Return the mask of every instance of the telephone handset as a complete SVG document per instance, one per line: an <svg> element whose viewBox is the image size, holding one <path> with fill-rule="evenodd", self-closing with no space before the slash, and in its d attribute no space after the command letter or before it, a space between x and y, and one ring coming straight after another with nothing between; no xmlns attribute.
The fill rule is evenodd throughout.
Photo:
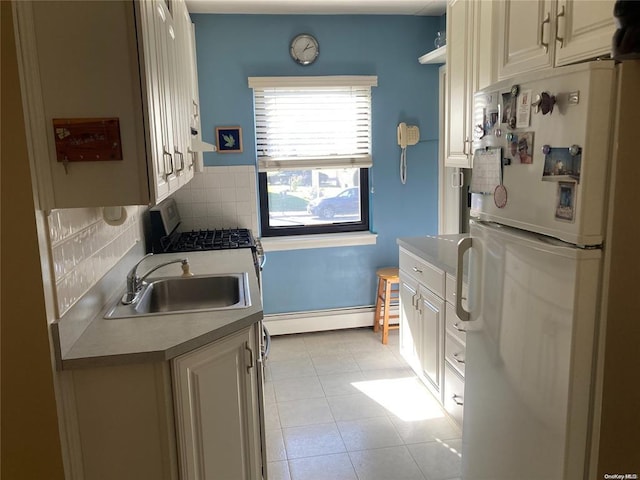
<svg viewBox="0 0 640 480"><path fill-rule="evenodd" d="M414 145L418 143L420 134L418 126L409 126L403 122L397 126L398 145L404 148L408 145Z"/></svg>
<svg viewBox="0 0 640 480"><path fill-rule="evenodd" d="M418 126L409 126L403 122L398 125L397 130L398 144L401 148L400 167L400 177L402 184L406 184L406 173L407 169L406 162L406 147L409 145L414 145L418 143L420 134Z"/></svg>

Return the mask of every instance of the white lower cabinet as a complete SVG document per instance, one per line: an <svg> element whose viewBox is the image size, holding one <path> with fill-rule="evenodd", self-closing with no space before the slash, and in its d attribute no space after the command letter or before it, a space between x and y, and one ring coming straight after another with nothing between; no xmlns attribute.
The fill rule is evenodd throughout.
<svg viewBox="0 0 640 480"><path fill-rule="evenodd" d="M465 334L463 325L455 313L454 301L455 278L425 260L400 247L400 350L403 357L459 426L462 426L462 410L464 391Z"/></svg>
<svg viewBox="0 0 640 480"><path fill-rule="evenodd" d="M195 480L232 479L257 480L262 478L262 468L257 365L256 361L257 345L255 334L251 328L226 337L212 344L176 358L172 361L175 407L181 479Z"/></svg>
<svg viewBox="0 0 640 480"><path fill-rule="evenodd" d="M444 325L444 301L425 288L421 287L417 308L419 319L423 326L422 349L422 355L421 362L422 372L428 383L428 385L437 396L440 396L442 392L443 374L443 359L444 347L443 343Z"/></svg>
<svg viewBox="0 0 640 480"><path fill-rule="evenodd" d="M444 384L443 405L445 409L458 424L462 426L464 394L465 358L466 340L466 334L463 323L458 317L455 312L455 306L449 302L449 295L447 295L447 302L445 308L446 328L444 374Z"/></svg>
<svg viewBox="0 0 640 480"><path fill-rule="evenodd" d="M71 453L69 478L88 480L116 479L121 480L209 480L213 479L258 480L266 478L264 455L261 379L257 329L254 325L175 358L169 362L146 363L81 369L62 372L67 436Z"/></svg>
<svg viewBox="0 0 640 480"><path fill-rule="evenodd" d="M401 269L400 279L400 350L403 357L414 370L419 370L420 360L422 356L422 344L423 328L417 312L416 303L418 296L418 282L406 276Z"/></svg>
<svg viewBox="0 0 640 480"><path fill-rule="evenodd" d="M400 342L402 355L430 389L436 397L440 397L443 379L443 354L444 302L423 285L407 277L405 273L401 271L400 278L401 286L400 293L401 311L400 324L401 338Z"/></svg>
<svg viewBox="0 0 640 480"><path fill-rule="evenodd" d="M459 374L447 361L445 364L444 396L443 403L444 408L460 427L461 425L462 427L464 395L464 377Z"/></svg>

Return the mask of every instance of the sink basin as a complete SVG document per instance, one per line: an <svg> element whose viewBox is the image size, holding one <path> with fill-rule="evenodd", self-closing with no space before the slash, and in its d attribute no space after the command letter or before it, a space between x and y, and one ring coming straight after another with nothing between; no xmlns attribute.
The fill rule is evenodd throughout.
<svg viewBox="0 0 640 480"><path fill-rule="evenodd" d="M120 301L107 313L106 318L116 318L197 312L204 311L214 311L244 308L251 306L249 294L247 272L238 274L204 275L185 277L179 277L161 278L145 284L136 301L131 305L123 305Z"/></svg>

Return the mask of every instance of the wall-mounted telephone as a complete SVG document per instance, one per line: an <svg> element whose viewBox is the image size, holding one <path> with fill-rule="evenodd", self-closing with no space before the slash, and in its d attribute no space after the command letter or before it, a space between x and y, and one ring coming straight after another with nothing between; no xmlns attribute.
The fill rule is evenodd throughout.
<svg viewBox="0 0 640 480"><path fill-rule="evenodd" d="M409 126L403 122L398 125L397 130L398 144L401 148L400 167L400 176L402 184L406 184L406 173L407 169L406 162L406 147L409 145L414 145L418 143L420 135L418 126Z"/></svg>
<svg viewBox="0 0 640 480"><path fill-rule="evenodd" d="M398 145L405 149L407 145L414 145L418 143L420 134L418 126L409 126L403 122L398 125L397 129Z"/></svg>

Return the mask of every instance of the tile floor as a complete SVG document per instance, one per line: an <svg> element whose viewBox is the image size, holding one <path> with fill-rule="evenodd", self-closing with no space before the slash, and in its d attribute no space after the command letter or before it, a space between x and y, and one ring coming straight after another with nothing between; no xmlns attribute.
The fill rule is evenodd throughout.
<svg viewBox="0 0 640 480"><path fill-rule="evenodd" d="M460 475L461 431L444 413L399 354L397 330L390 332L389 344L384 346L370 328L344 330L273 337L270 356L266 364L265 386L268 480L458 480Z"/></svg>

